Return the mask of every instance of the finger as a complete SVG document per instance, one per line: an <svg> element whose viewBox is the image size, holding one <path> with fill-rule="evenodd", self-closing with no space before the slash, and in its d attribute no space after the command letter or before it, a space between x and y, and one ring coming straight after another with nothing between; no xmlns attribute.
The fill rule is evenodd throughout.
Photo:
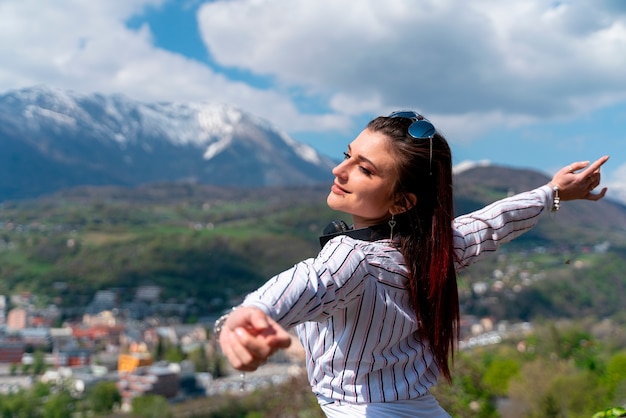
<svg viewBox="0 0 626 418"><path fill-rule="evenodd" d="M251 361L254 359L264 360L271 354L271 346L270 342L264 333L256 335L252 335L242 328L235 329L236 338L240 345L245 351L245 355L252 357L247 361Z"/></svg>
<svg viewBox="0 0 626 418"><path fill-rule="evenodd" d="M557 172L557 174L563 175L573 173L576 169L574 168L574 164L576 163L573 163L569 165L565 167L564 167Z"/></svg>
<svg viewBox="0 0 626 418"><path fill-rule="evenodd" d="M590 162L588 161L581 161L577 162L574 162L567 166L567 172L570 173L575 173L575 172L588 166Z"/></svg>
<svg viewBox="0 0 626 418"><path fill-rule="evenodd" d="M274 354L277 350L289 348L291 344L291 338L289 335L281 336L283 335L278 335L271 339L269 343L270 351L270 355Z"/></svg>
<svg viewBox="0 0 626 418"><path fill-rule="evenodd" d="M223 335L220 339L223 353L227 358L233 368L242 371L252 371L257 370L253 363L254 363L254 359L247 350L239 344L238 340L234 336L232 332L224 330Z"/></svg>
<svg viewBox="0 0 626 418"><path fill-rule="evenodd" d="M607 162L609 158L609 156L608 155L600 158L595 161L587 166L586 165L586 169L580 174L586 175L590 175L590 174L599 172L601 166Z"/></svg>
<svg viewBox="0 0 626 418"><path fill-rule="evenodd" d="M275 348L288 348L291 344L291 337L285 329L272 319L268 318L271 327L274 333L271 343L271 346Z"/></svg>
<svg viewBox="0 0 626 418"><path fill-rule="evenodd" d="M586 196L587 200L597 201L603 198L605 195L608 189L605 187L598 193L589 193L587 197Z"/></svg>
<svg viewBox="0 0 626 418"><path fill-rule="evenodd" d="M250 320L250 324L255 330L260 331L266 330L270 326L268 322L269 318L263 311L255 309L251 311L249 319Z"/></svg>
<svg viewBox="0 0 626 418"><path fill-rule="evenodd" d="M276 344L273 346L281 349L288 348L291 344L291 337L287 336L286 338L281 338L276 340Z"/></svg>

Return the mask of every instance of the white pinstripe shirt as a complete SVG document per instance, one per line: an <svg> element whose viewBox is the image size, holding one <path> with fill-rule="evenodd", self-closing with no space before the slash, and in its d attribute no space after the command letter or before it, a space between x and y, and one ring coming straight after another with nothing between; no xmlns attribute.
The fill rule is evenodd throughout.
<svg viewBox="0 0 626 418"><path fill-rule="evenodd" d="M417 326L404 283L408 272L402 255L385 240L370 242L340 236L329 240L317 257L300 262L290 269L275 276L259 289L247 296L243 305L259 307L286 328L295 327L306 352L306 365L313 392L324 397L351 403L368 403L412 399L428 393L438 379L438 368L426 343L417 338ZM500 244L510 241L534 226L542 213L548 212L552 201L552 190L548 185L534 190L504 199L473 213L458 217L454 222L454 247L459 269L476 262L483 254L495 251Z"/></svg>

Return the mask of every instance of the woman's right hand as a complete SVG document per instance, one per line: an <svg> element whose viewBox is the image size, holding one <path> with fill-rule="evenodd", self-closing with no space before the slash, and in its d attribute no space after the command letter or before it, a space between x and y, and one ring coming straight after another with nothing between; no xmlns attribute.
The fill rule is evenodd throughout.
<svg viewBox="0 0 626 418"><path fill-rule="evenodd" d="M219 338L219 342L223 352L235 369L243 371L253 371L266 362L268 358L278 350L289 347L291 343L291 338L287 331L261 310L253 307L239 307L229 314L222 327Z"/></svg>

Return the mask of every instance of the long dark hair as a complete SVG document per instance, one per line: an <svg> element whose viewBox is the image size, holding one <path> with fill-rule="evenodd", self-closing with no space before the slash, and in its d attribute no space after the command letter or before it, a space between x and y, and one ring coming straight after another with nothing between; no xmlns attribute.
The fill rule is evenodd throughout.
<svg viewBox="0 0 626 418"><path fill-rule="evenodd" d="M394 231L394 237L409 269L409 287L410 298L418 323L418 335L427 341L442 374L447 380L451 380L450 365L459 336L459 306L456 273L454 266L453 237L452 224L454 215L453 206L452 161L450 148L444 137L437 132L432 139L432 162L429 139L417 139L410 136L407 130L413 120L399 117L380 117L371 121L367 126L369 130L382 133L390 139L390 148L397 162L397 179L394 194L399 201L410 192L417 197L416 205L396 217L397 227Z"/></svg>

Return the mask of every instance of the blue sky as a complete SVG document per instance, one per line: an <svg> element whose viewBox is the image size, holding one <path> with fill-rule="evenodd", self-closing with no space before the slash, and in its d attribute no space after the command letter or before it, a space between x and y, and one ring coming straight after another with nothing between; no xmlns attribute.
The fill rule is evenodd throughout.
<svg viewBox="0 0 626 418"><path fill-rule="evenodd" d="M593 160L608 153L612 157L603 170L604 183L610 187L608 197L626 199L626 63L626 2L622 0L570 1L514 0L478 0L470 2L447 0L219 0L124 0L57 0L49 3L36 0L1 0L0 5L0 92L42 84L81 92L120 93L144 101L199 101L228 103L267 120L297 140L308 143L329 157L340 158L347 144L371 118L398 109L414 109L426 115L449 140L456 164L474 160L534 169L550 174L573 161Z"/></svg>

